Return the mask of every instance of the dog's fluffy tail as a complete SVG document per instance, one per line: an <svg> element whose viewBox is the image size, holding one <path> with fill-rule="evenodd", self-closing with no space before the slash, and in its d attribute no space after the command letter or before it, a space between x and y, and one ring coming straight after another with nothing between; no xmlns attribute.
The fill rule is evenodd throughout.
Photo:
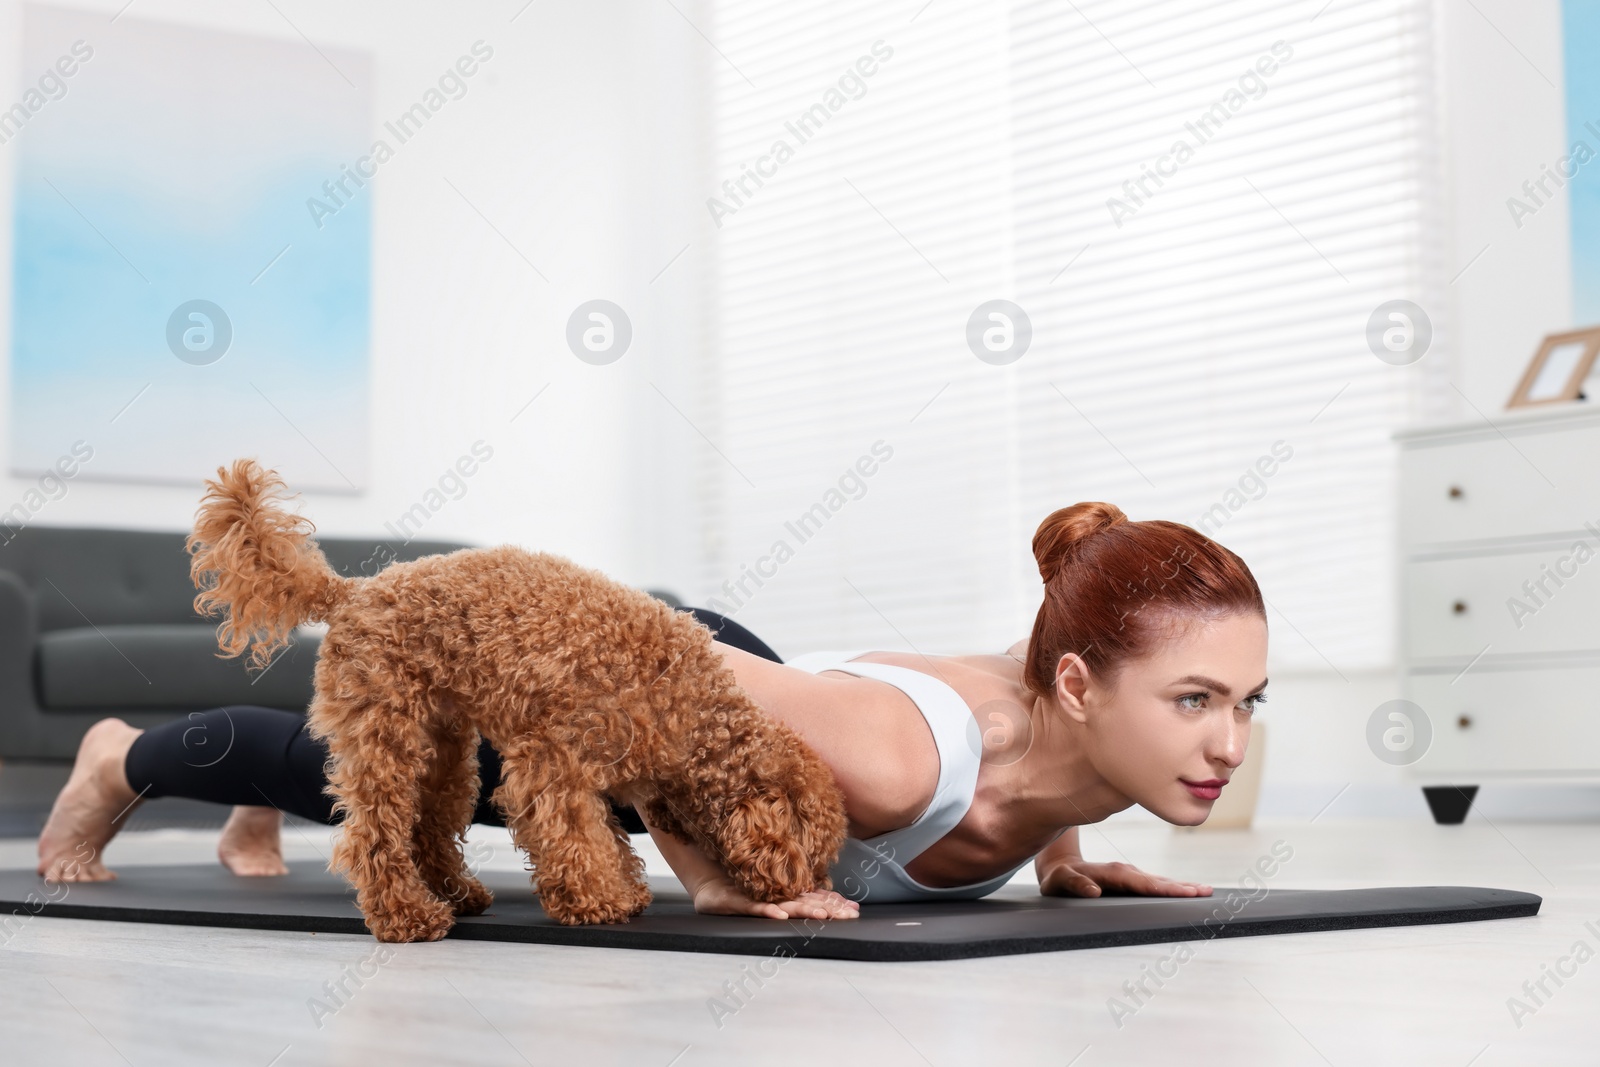
<svg viewBox="0 0 1600 1067"><path fill-rule="evenodd" d="M237 459L230 470L219 466L217 480L209 479L186 547L191 555L190 577L200 591L193 604L202 615L225 615L217 634L222 657L233 658L250 649L252 666L264 669L300 623L322 620L343 597L353 580L338 576L310 535L316 529L310 520L277 506L287 496L284 480L252 459Z"/></svg>

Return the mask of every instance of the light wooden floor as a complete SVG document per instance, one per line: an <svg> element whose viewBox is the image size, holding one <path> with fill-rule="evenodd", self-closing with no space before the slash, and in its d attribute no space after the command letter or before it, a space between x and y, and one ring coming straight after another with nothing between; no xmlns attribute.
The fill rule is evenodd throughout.
<svg viewBox="0 0 1600 1067"><path fill-rule="evenodd" d="M1114 1024L1107 1002L1175 946L1080 951L925 964L791 960L732 1016L715 1021L709 1004L753 959L744 957L456 942L401 947L329 1014L314 1011L316 999L335 1006L324 987L372 956L376 944L362 937L251 932L32 918L0 950L0 1061L8 1065L362 1065L443 1064L680 1067L714 1064L1037 1065L1183 1064L1487 1067L1600 1063L1600 961L1589 960L1517 1025L1506 1002L1581 941L1600 953L1600 891L1600 825L1487 822L1476 815L1463 827L1440 828L1424 821L1362 820L1266 823L1251 831L1179 833L1161 824L1112 822L1084 831L1086 853L1226 888L1279 838L1295 850L1272 887L1315 888L1416 884L1480 885L1526 890L1546 898L1536 919L1207 941L1134 1015ZM113 865L208 861L215 837L204 831L170 830L124 835L109 852ZM328 842L321 832L288 840L291 862L317 863ZM496 848L490 867L519 866L502 832L478 828L473 835ZM32 842L0 840L0 866L32 865Z"/></svg>

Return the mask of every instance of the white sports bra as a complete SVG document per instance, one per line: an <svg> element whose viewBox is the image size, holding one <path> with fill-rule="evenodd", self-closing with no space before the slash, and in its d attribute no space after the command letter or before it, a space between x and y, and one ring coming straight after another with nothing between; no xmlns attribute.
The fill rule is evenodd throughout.
<svg viewBox="0 0 1600 1067"><path fill-rule="evenodd" d="M852 660L873 650L813 652L784 662L813 674L830 669L883 681L904 691L925 717L932 732L941 763L936 790L927 808L908 826L864 840L847 838L837 862L829 869L835 891L857 902L892 903L928 900L973 899L987 895L1004 885L1028 860L1005 873L978 884L931 888L913 880L903 868L957 825L966 814L974 798L980 764L979 732L968 704L949 685L917 670L895 665Z"/></svg>

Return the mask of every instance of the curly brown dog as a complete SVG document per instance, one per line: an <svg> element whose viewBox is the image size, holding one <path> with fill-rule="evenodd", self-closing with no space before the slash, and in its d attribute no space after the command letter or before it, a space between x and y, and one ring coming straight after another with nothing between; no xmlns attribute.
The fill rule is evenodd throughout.
<svg viewBox="0 0 1600 1067"><path fill-rule="evenodd" d="M626 922L652 900L642 866L605 795L642 802L646 820L719 860L738 889L757 902L782 902L831 885L827 873L847 834L843 798L828 768L788 727L768 716L741 691L704 626L656 599L560 557L510 546L462 550L391 565L371 578L338 576L312 538L313 523L278 506L286 491L281 477L243 458L209 480L188 543L199 612L226 616L217 631L224 657L252 650L251 665L264 670L301 622L326 621L309 716L311 732L330 744L329 790L345 820L331 865L352 882L368 927L380 941L435 940L447 934L456 916L482 913L493 898L466 868L461 847L479 789L475 749L480 732L503 756L503 782L494 796L517 845L528 854L542 907L564 924Z"/></svg>

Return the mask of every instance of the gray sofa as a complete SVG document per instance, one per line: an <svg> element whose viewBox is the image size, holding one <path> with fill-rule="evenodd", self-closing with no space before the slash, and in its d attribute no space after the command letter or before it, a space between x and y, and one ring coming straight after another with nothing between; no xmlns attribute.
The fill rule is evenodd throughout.
<svg viewBox="0 0 1600 1067"><path fill-rule="evenodd" d="M218 658L216 622L195 613L184 534L109 529L30 527L15 531L0 526L0 759L71 759L87 726L106 716L118 716L138 727L150 727L193 711L231 704L256 704L304 712L311 696L311 677L320 637L298 632L294 642L263 674L250 675L239 659ZM334 569L348 576L376 573L387 562L452 551L462 544L414 541L399 545L379 539L317 538Z"/></svg>

